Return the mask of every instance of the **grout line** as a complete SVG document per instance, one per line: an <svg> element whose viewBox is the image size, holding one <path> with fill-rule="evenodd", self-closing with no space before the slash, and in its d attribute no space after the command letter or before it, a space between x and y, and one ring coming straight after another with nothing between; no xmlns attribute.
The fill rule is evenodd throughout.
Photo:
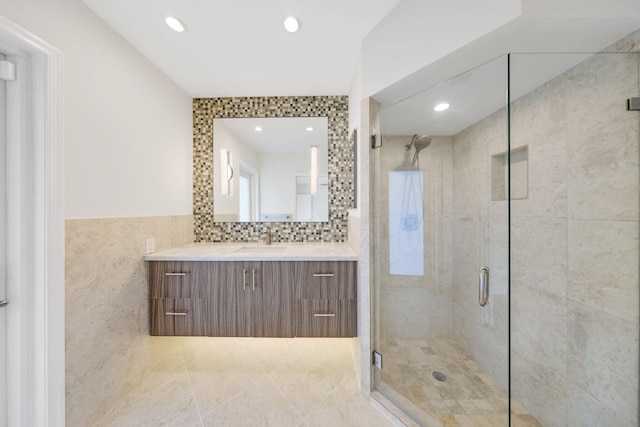
<svg viewBox="0 0 640 427"><path fill-rule="evenodd" d="M305 419L305 415L301 414L294 406L293 404L286 395L283 391L274 380L271 375L271 372L267 372L265 371L264 373L272 384L273 384L275 388L289 405L289 409L300 417L302 423Z"/></svg>
<svg viewBox="0 0 640 427"><path fill-rule="evenodd" d="M184 375L186 375L187 380L196 408L200 422L201 427L204 427L204 424L201 411L195 393L191 380L190 381L189 371L187 367L183 352L183 344L181 343L179 347L179 350L184 371Z"/></svg>
<svg viewBox="0 0 640 427"><path fill-rule="evenodd" d="M342 384L344 382L349 379L349 375L343 375L342 379L338 382L336 386L320 400L318 402L309 412L303 420L306 423L309 418L330 396L338 390L338 389Z"/></svg>

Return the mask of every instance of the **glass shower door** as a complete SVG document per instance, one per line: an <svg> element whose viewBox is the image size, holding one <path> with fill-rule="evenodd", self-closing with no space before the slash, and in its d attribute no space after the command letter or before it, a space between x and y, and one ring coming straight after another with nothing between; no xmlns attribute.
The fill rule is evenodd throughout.
<svg viewBox="0 0 640 427"><path fill-rule="evenodd" d="M510 56L510 144L516 155L512 156L511 254L511 392L517 404L512 405L512 420L524 424L532 413L543 426L638 426L639 243L640 171L640 111L628 111L628 99L639 96L639 53L599 53L595 54L522 54ZM538 70L537 78L532 81L531 70Z"/></svg>
<svg viewBox="0 0 640 427"><path fill-rule="evenodd" d="M378 119L383 144L371 152L371 241L374 299L374 347L383 360L382 366L373 368L374 388L422 425L638 426L640 254L640 111L632 111L640 96L640 53L600 53L596 54L512 54L489 62L394 105L382 106ZM437 112L432 107L446 101L451 108Z"/></svg>
<svg viewBox="0 0 640 427"><path fill-rule="evenodd" d="M508 151L506 93L507 87L507 58L503 57L426 90L397 104L383 107L379 115L382 146L371 152L372 220L372 252L375 323L374 348L383 357L382 369L373 367L375 388L422 425L480 425L505 426L509 424L508 275ZM435 111L434 106L449 103L449 109Z"/></svg>

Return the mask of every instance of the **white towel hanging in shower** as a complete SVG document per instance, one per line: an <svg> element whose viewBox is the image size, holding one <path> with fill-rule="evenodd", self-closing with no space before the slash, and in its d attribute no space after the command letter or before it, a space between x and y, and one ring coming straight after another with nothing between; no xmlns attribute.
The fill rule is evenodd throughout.
<svg viewBox="0 0 640 427"><path fill-rule="evenodd" d="M401 275L424 275L423 195L422 180L422 171L391 171L389 175L389 242L390 274Z"/></svg>

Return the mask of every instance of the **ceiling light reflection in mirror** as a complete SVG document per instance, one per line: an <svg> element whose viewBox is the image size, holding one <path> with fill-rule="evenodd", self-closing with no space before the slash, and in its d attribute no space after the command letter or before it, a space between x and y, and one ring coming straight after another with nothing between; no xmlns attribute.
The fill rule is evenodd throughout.
<svg viewBox="0 0 640 427"><path fill-rule="evenodd" d="M214 164L219 168L213 176L214 198L214 222L319 222L328 221L328 122L326 117L296 118L217 118L213 120L214 148ZM223 149L229 159L231 174L227 173L221 164ZM229 179L227 188L224 179Z"/></svg>

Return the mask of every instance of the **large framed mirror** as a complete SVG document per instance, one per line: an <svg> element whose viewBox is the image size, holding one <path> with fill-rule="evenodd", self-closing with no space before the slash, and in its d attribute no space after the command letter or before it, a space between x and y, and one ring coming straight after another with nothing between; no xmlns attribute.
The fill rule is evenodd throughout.
<svg viewBox="0 0 640 427"><path fill-rule="evenodd" d="M269 225L273 242L343 242L347 240L347 219L354 200L354 149L349 137L348 124L348 96L293 96L269 97L195 98L193 102L193 134L194 140L193 163L194 182L193 197L195 242L206 242L260 241ZM299 215L303 209L301 205L270 207L268 213L266 203L277 197L271 195L260 199L258 212L255 206L248 208L255 213L249 220L240 221L240 214L225 212L223 205L228 197L220 194L222 177L238 177L239 164L234 163L239 157L238 149L226 150L224 163L218 144L220 131L214 128L221 119L282 118L318 119L327 120L321 128L326 129L326 182L322 165L324 155L318 142L318 194L326 188L327 205L307 204L308 217L298 216L287 219L285 215ZM296 184L311 197L311 191L304 188L312 184L305 175L311 175L309 143L304 143L304 149L307 166L301 166L286 173L290 176L297 174L298 180ZM326 211L326 219L319 216L314 220L314 209ZM291 177L287 188L280 192L293 194ZM231 187L229 191L239 193L239 188ZM260 172L259 180L264 182L265 178ZM307 127L317 127L313 125L304 125L305 133ZM276 216L265 218L263 214Z"/></svg>
<svg viewBox="0 0 640 427"><path fill-rule="evenodd" d="M213 120L213 140L214 166L219 165L213 176L214 200L214 222L323 222L329 219L328 190L328 117L263 117L259 118L217 118Z"/></svg>

